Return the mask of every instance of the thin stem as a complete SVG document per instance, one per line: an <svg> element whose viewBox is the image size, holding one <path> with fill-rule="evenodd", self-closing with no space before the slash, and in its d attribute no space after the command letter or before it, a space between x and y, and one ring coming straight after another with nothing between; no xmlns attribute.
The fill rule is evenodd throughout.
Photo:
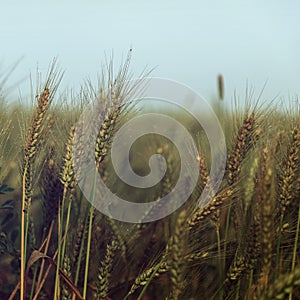
<svg viewBox="0 0 300 300"><path fill-rule="evenodd" d="M215 227L216 229L217 240L218 254L220 260L221 258L221 241L219 227L216 223ZM220 274L221 282L223 282L224 276L224 268L223 263L220 263L219 266L219 270ZM220 292L220 299L223 299L223 288Z"/></svg>
<svg viewBox="0 0 300 300"><path fill-rule="evenodd" d="M50 270L53 266L54 265L50 264L47 269L45 273L43 278L42 279L40 284L33 299L33 300L37 300L37 298L46 280L46 278L47 278L50 271ZM54 254L53 259L54 261L57 255L58 251L56 250L56 251Z"/></svg>
<svg viewBox="0 0 300 300"><path fill-rule="evenodd" d="M92 228L93 222L94 208L94 204L96 189L97 169L96 167L95 172L93 188L92 201L90 205L89 224L88 231L88 235L86 253L85 272L84 279L83 294L83 298L86 299L87 289L88 278L89 266L89 261L91 244Z"/></svg>
<svg viewBox="0 0 300 300"><path fill-rule="evenodd" d="M60 213L58 219L58 248L57 263L55 280L54 295L54 300L58 299L59 297L59 271L61 259L61 253L62 247L61 243L62 237L62 230L64 211L64 204L66 196L67 191L67 187L64 187L62 203ZM60 208L60 204L58 207Z"/></svg>
<svg viewBox="0 0 300 300"><path fill-rule="evenodd" d="M34 272L34 274L32 282L31 290L30 294L30 298L31 300L34 294L36 279L37 277L38 265L35 265Z"/></svg>
<svg viewBox="0 0 300 300"><path fill-rule="evenodd" d="M80 249L78 256L76 270L75 279L74 284L77 285L78 283L80 270L81 264L83 253L85 237L85 234L84 234L86 230L88 222L88 221L87 217L85 221L83 235L81 240ZM75 300L76 298L75 292L74 294L73 292L72 300Z"/></svg>
<svg viewBox="0 0 300 300"><path fill-rule="evenodd" d="M20 276L20 300L24 300L24 289L25 283L24 285L25 275L25 266L26 254L25 235L25 187L27 168L27 166L25 166L23 174L22 183L22 201L21 220L21 257Z"/></svg>
<svg viewBox="0 0 300 300"><path fill-rule="evenodd" d="M248 291L247 300L251 300L251 294L252 288L251 290L253 279L253 267L250 272L250 276L249 281Z"/></svg>
<svg viewBox="0 0 300 300"><path fill-rule="evenodd" d="M150 283L153 279L155 275L159 269L163 261L163 258L160 262L155 268L149 279L143 288L138 298L137 299L137 300L141 300L146 290ZM127 297L126 298L127 300Z"/></svg>
<svg viewBox="0 0 300 300"><path fill-rule="evenodd" d="M46 245L43 253L46 255L49 247L51 237L54 224L54 220L52 220L49 230L46 240ZM45 260L42 260L41 266L39 272L38 280L37 281L36 290L37 290L41 282L42 277L45 263Z"/></svg>
<svg viewBox="0 0 300 300"><path fill-rule="evenodd" d="M67 236L70 220L70 214L72 202L72 199L69 199L68 207L67 211L67 215L65 228L64 239L62 247L62 252L61 256L64 257L66 245Z"/></svg>
<svg viewBox="0 0 300 300"><path fill-rule="evenodd" d="M223 265L223 269L225 272L226 259L227 245L227 241L229 233L230 220L231 212L232 202L230 202L227 213L226 220L225 236L224 239L224 256Z"/></svg>

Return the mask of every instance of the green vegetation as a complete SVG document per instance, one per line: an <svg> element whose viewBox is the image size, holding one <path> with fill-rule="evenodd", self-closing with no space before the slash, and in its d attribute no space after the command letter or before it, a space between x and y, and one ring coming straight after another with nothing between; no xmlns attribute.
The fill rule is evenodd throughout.
<svg viewBox="0 0 300 300"><path fill-rule="evenodd" d="M128 201L150 202L154 193L158 198L170 192L176 183L180 169L179 155L174 145L164 138L153 135L147 135L133 145L132 152L140 154L132 157L132 167L140 175L148 173L148 158L157 152L166 158L168 169L162 181L152 188L136 191L119 180L113 171L110 159L110 147L115 133L126 119L140 113L136 106L123 102L127 93L125 80L129 78L129 57L114 78L111 65L95 89L88 83L76 97L60 96L56 93L62 76L53 63L45 82L38 85L38 94L35 98L32 109L8 106L4 98L0 100L0 299L230 299L300 299L299 229L300 225L300 119L298 102L286 112L277 112L270 104L266 110L261 104L265 101L252 99L251 92L247 93L243 110L229 111L219 103L216 110L226 137L228 153L225 175L220 188L210 202L204 208L199 208L197 201L205 185L209 183L210 153L206 138L201 127L190 115L174 110L167 113L182 122L189 129L199 148L198 166L199 176L197 187L186 203L170 216L155 222L134 224L122 223L100 213L85 199L76 183L74 167L76 163L73 156L74 129L83 110L95 97L105 104L103 109L104 121L99 130L95 142L95 165L108 186ZM148 213L153 214L162 207L156 205ZM219 76L219 86L223 85L223 80ZM219 98L223 100L224 87Z"/></svg>

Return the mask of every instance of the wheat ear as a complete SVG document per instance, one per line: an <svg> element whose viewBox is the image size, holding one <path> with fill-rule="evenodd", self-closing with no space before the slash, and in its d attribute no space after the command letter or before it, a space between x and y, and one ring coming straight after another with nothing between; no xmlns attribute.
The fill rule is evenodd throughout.
<svg viewBox="0 0 300 300"><path fill-rule="evenodd" d="M54 62L51 68L44 88L37 100L37 105L35 108L33 117L26 138L24 150L24 159L22 175L22 192L21 225L21 256L20 279L20 299L23 300L25 296L25 274L27 250L27 239L29 220L29 213L32 197L32 170L36 155L39 149L39 145L43 129L43 124L45 119L46 113L49 108L56 90L61 79L61 76L56 76L60 74L55 74L55 64Z"/></svg>

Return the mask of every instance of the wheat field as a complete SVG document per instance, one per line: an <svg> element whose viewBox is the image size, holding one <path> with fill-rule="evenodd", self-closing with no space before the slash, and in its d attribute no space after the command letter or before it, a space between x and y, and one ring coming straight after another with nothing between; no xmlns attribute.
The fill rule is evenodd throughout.
<svg viewBox="0 0 300 300"><path fill-rule="evenodd" d="M45 81L39 83L31 107L9 105L4 96L0 100L0 299L202 299L300 299L299 229L300 225L300 126L299 105L297 101L284 109L276 110L276 104L264 105L268 99L253 96L251 90L247 91L243 105L230 110L223 106L224 90L220 89L220 99L215 104L217 114L224 131L228 153L224 178L217 192L206 206L197 207L197 199L209 181L211 160L209 147L201 126L183 112L170 112L188 127L198 146L199 152L197 168L199 175L196 187L186 203L166 218L153 222L127 223L118 221L99 212L85 199L76 182L73 148L79 116L90 101L99 98L102 102L104 120L96 134L94 157L97 169L108 186L121 196L128 195L133 202L150 201L150 195L162 196L172 191L181 167L176 148L165 139L154 135L136 144L134 150L141 154L131 163L138 174L147 174L147 158L154 153L162 154L167 160L167 170L162 181L152 188L142 192L134 190L117 179L111 163L110 148L115 134L126 119L140 113L136 106L123 102L127 95L126 81L130 76L129 57L115 76L109 66L104 71L98 86L85 85L78 95L58 94L62 74L56 64L52 65ZM155 214L162 207L155 205L147 214ZM81 146L84 152L84 140Z"/></svg>

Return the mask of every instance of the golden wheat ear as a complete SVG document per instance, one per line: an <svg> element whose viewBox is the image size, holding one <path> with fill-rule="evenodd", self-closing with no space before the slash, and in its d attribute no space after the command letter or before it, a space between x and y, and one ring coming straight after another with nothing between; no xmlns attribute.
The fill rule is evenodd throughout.
<svg viewBox="0 0 300 300"><path fill-rule="evenodd" d="M110 279L114 261L114 258L116 254L117 247L117 242L113 239L110 244L107 245L106 250L105 258L101 261L98 272L97 279L98 279L97 284L97 289L95 297L95 299L99 299L99 300L108 298L109 290Z"/></svg>
<svg viewBox="0 0 300 300"><path fill-rule="evenodd" d="M186 251L187 232L187 224L186 220L187 216L186 217L187 211L183 209L178 215L175 226L174 232L171 237L170 250L170 270L169 268L171 286L170 295L171 299L180 299L180 295L181 295L185 287L184 275L185 273L185 263L184 259L185 259L184 251Z"/></svg>
<svg viewBox="0 0 300 300"><path fill-rule="evenodd" d="M29 223L29 215L32 198L33 174L33 169L36 157L40 150L40 144L44 130L44 125L46 117L46 114L52 102L55 93L62 78L62 74L57 70L55 60L50 68L47 79L41 92L37 99L30 125L25 140L22 174L22 196L21 219L21 270L20 279L21 285L20 290L21 300L25 298L25 274L27 250L27 243Z"/></svg>
<svg viewBox="0 0 300 300"><path fill-rule="evenodd" d="M297 181L297 175L300 168L299 163L300 159L299 155L300 143L300 132L299 128L292 128L290 135L290 142L287 150L286 157L284 161L282 161L281 168L281 173L279 179L279 202L281 206L281 211L283 215L287 209L292 202L296 200L295 196Z"/></svg>
<svg viewBox="0 0 300 300"><path fill-rule="evenodd" d="M273 251L275 247L274 246L272 233L274 228L273 225L274 219L275 205L274 201L271 201L275 198L275 194L273 191L275 190L274 181L274 160L270 152L269 148L264 148L262 151L262 155L259 168L257 190L258 206L260 207L261 229L262 262L262 271L260 280L260 284L264 287L268 287L269 276L271 272Z"/></svg>
<svg viewBox="0 0 300 300"><path fill-rule="evenodd" d="M213 198L205 207L197 209L190 217L188 221L189 226L190 230L194 229L196 225L205 220L209 217L213 215L222 205L232 197L234 193L234 189L233 188L229 188L220 192L215 196Z"/></svg>

